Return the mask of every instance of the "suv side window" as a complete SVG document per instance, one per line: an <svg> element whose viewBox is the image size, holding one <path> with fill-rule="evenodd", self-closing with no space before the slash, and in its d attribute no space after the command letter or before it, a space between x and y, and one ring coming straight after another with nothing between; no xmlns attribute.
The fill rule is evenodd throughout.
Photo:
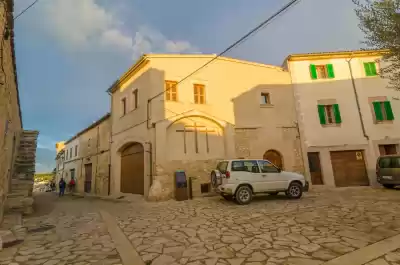
<svg viewBox="0 0 400 265"><path fill-rule="evenodd" d="M229 162L227 161L221 161L223 162L219 162L217 166L217 170L221 172L221 173L225 173L227 169L228 165Z"/></svg>
<svg viewBox="0 0 400 265"><path fill-rule="evenodd" d="M241 160L239 161L232 161L231 171L239 172L237 171L255 173L260 173L259 167L256 160Z"/></svg>
<svg viewBox="0 0 400 265"><path fill-rule="evenodd" d="M278 167L277 169L271 162L265 160L261 160L259 161L258 161L260 165L261 171L263 173L279 173Z"/></svg>

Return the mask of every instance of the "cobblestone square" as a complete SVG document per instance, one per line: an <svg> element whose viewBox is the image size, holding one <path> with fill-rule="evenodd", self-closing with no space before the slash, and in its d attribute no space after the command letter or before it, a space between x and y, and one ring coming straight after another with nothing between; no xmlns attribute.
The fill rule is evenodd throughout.
<svg viewBox="0 0 400 265"><path fill-rule="evenodd" d="M48 207L47 212L25 219L23 225L29 231L23 243L0 252L0 265L129 265L133 264L172 265L272 265L276 264L290 265L339 264L333 262L340 258L340 264L396 265L400 264L400 239L396 239L400 232L400 194L398 190L376 189L367 187L312 191L299 200L288 200L284 195L258 197L249 205L241 206L218 197L199 198L181 202L171 200L166 202L147 202L142 199L121 203L88 198L71 197L56 198L54 194L39 195L41 207ZM347 262L346 256L353 256ZM384 243L389 240L393 243Z"/></svg>

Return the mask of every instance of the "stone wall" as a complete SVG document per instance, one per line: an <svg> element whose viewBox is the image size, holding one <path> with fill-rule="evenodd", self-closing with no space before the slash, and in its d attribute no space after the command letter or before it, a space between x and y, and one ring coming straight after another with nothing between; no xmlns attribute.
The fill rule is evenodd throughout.
<svg viewBox="0 0 400 265"><path fill-rule="evenodd" d="M1 64L0 76L0 151L0 225L3 219L3 212L6 201L7 195L11 187L11 177L13 174L13 165L16 158L18 143L19 145L19 137L22 127L16 72L14 50L14 43L13 20L12 14L13 10L13 1L9 0L0 5L0 17L5 18L0 21L0 32L5 32L4 38L1 43L0 48L0 66ZM4 31L6 25L8 30Z"/></svg>
<svg viewBox="0 0 400 265"><path fill-rule="evenodd" d="M33 212L33 207L32 209L33 202L32 193L34 181L35 168L36 158L37 140L39 132L37 131L23 131L20 136L20 141L17 156L14 167L15 170L12 178L11 191L7 197L7 210L20 212L24 214L29 214Z"/></svg>
<svg viewBox="0 0 400 265"><path fill-rule="evenodd" d="M212 192L210 185L209 188L209 193L201 193L201 184L210 184L210 175L212 170L216 168L219 160L202 160L200 161L169 161L167 165L157 165L155 171L155 175L153 178L153 183L152 187L150 191L149 200L164 200L169 198L173 198L174 194L175 185L174 184L174 178L176 170L184 170L186 173L187 179L192 178L192 186L193 196L196 197L206 195ZM162 190L158 190L157 192L153 191L156 183L157 187L159 183Z"/></svg>

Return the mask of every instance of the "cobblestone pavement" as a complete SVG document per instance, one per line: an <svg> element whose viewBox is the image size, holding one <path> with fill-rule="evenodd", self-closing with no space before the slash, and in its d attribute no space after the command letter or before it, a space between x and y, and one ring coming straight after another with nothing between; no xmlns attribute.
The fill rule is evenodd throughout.
<svg viewBox="0 0 400 265"><path fill-rule="evenodd" d="M396 265L400 264L400 249L397 249L397 250L390 252L377 259L370 262L365 265Z"/></svg>
<svg viewBox="0 0 400 265"><path fill-rule="evenodd" d="M368 188L350 188L319 192L312 192L306 195L300 200L289 200L282 196L258 198L249 205L240 206L217 197L197 199L190 201L179 202L173 201L158 203L132 203L129 208L119 212L118 224L144 261L152 261L152 265L184 264L197 265L218 265L227 264L231 265L294 264L317 265L400 233L400 191ZM387 260L387 255L383 257L391 265L396 254L391 254L392 260ZM375 265L384 263L370 263Z"/></svg>
<svg viewBox="0 0 400 265"><path fill-rule="evenodd" d="M69 197L59 199L53 194L42 194L49 200L56 200L56 206L54 211L47 215L30 218L24 221L24 226L28 227L28 233L25 241L21 244L12 248L6 249L0 252L0 265L87 265L91 264L96 265L113 265L122 264L120 257L101 217L93 203L84 199L76 199ZM51 229L46 229L46 226Z"/></svg>

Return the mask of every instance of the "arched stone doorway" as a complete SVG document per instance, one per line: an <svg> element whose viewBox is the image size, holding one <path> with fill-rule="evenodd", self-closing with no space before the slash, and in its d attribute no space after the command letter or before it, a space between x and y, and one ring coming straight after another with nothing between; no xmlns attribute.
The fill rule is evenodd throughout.
<svg viewBox="0 0 400 265"><path fill-rule="evenodd" d="M121 151L121 192L126 193L139 194L144 195L144 149L141 143L131 143L123 148Z"/></svg>
<svg viewBox="0 0 400 265"><path fill-rule="evenodd" d="M283 160L282 156L278 151L274 150L269 150L264 153L263 159L267 160L271 162L275 165L282 169L283 169Z"/></svg>

